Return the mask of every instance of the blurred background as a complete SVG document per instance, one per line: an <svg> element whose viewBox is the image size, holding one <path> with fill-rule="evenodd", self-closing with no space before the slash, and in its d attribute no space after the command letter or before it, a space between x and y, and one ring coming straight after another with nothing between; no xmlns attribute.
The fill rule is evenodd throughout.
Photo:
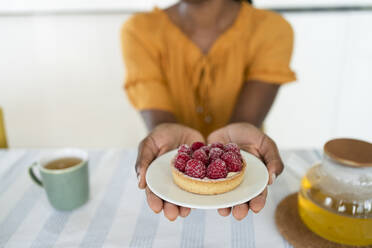
<svg viewBox="0 0 372 248"><path fill-rule="evenodd" d="M70 146L93 147L135 147L146 132L140 117L129 104L122 88L125 73L121 55L119 31L122 24L133 12L149 10L155 6L164 7L176 1L168 0L139 0L135 1L95 0L1 0L0 5L0 106L3 110L9 147L57 147ZM265 123L268 134L272 136L281 148L320 148L326 140L335 137L353 137L372 141L372 0L254 0L255 6L279 11L293 26L295 33L295 44L292 65L298 76L298 80L281 88L279 95Z"/></svg>

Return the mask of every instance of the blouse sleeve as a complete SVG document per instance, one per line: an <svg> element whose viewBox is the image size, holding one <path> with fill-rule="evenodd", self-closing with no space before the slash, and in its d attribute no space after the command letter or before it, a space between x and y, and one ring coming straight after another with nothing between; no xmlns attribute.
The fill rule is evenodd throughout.
<svg viewBox="0 0 372 248"><path fill-rule="evenodd" d="M273 16L264 22L257 32L256 40L254 48L254 53L253 62L248 67L245 74L245 80L258 80L270 83L274 83L281 84L296 80L295 73L290 68L290 64L293 47L293 31L289 23L285 21L285 19L275 13Z"/></svg>
<svg viewBox="0 0 372 248"><path fill-rule="evenodd" d="M141 35L141 29L132 27L130 22L126 22L121 31L121 40L123 57L126 70L126 77L124 87L126 93L132 105L138 110L153 109L168 111L173 112L171 97L161 69L159 56L156 48L147 36Z"/></svg>

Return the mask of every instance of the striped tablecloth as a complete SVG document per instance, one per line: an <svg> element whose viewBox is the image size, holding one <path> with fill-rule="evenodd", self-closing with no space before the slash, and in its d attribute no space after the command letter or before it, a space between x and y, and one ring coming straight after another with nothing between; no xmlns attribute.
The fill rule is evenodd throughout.
<svg viewBox="0 0 372 248"><path fill-rule="evenodd" d="M137 153L133 150L110 149L106 150L88 150L90 158L90 169L91 199L86 205L72 212L62 212L54 210L48 203L45 192L31 181L27 173L28 166L39 157L52 151L50 150L31 150L12 149L8 150L0 150L0 247L155 247L165 248L171 247L291 247L282 237L276 229L274 221L274 210L279 201L288 194L297 191L299 187L300 178L311 165L320 160L320 153L314 150L281 151L286 168L283 173L269 189L269 194L265 208L258 214L251 213L242 221L237 221L230 217L222 217L218 215L216 210L192 210L190 215L186 219L180 218L173 222L169 222L162 214L154 214L146 204L144 192L138 189L133 167Z"/></svg>

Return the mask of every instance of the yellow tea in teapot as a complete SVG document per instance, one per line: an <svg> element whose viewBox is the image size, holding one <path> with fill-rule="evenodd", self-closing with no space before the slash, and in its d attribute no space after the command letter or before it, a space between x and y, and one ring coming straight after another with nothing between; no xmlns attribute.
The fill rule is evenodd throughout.
<svg viewBox="0 0 372 248"><path fill-rule="evenodd" d="M351 201L347 201L348 196L332 196L311 184L311 180L308 179L308 175L310 178L319 167L315 166L309 170L308 174L302 179L301 190L299 193L299 214L306 225L314 232L320 236L327 239L338 243L354 245L367 245L372 244L372 208L362 210L364 202L359 203ZM358 207L360 212L358 214Z"/></svg>
<svg viewBox="0 0 372 248"><path fill-rule="evenodd" d="M360 141L348 139L340 139L329 141L324 147L324 153L322 163L314 166L309 170L303 178L301 183L301 187L298 197L299 214L302 220L309 229L320 236L331 241L342 244L362 246L372 244L372 159L372 144Z"/></svg>

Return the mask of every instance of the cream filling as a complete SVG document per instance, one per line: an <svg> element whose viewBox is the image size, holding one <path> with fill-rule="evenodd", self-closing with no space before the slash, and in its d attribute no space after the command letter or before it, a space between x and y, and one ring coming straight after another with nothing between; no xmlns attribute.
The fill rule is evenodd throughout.
<svg viewBox="0 0 372 248"><path fill-rule="evenodd" d="M226 178L233 177L235 175L239 173L240 172L229 172Z"/></svg>

